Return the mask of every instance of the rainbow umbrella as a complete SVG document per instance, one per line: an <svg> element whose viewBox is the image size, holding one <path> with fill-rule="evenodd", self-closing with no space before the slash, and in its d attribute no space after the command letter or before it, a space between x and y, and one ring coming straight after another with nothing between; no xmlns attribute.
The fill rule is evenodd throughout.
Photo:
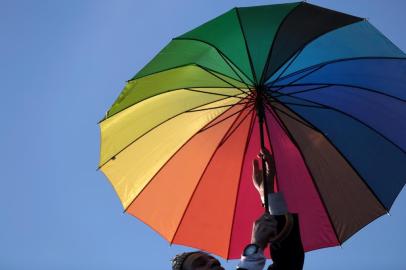
<svg viewBox="0 0 406 270"><path fill-rule="evenodd" d="M289 211L299 213L301 238L306 251L339 245L363 227L389 210L405 183L406 145L406 55L386 38L366 20L306 3L301 3L235 8L193 30L173 39L165 48L129 81L100 124L101 132L100 168L113 185L126 212L139 218L170 242L199 248L227 258L238 258L243 248L249 241L252 223L264 210L251 179L251 164L262 145L270 149L275 159L277 171L273 189L284 193Z"/></svg>

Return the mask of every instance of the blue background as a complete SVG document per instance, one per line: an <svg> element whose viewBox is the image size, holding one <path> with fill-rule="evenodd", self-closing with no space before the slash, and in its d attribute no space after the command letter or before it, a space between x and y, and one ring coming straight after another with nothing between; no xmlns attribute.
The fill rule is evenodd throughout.
<svg viewBox="0 0 406 270"><path fill-rule="evenodd" d="M280 1L193 1L189 0L109 1L35 1L1 0L0 5L0 70L1 94L0 171L1 175L0 202L0 269L70 269L170 269L170 257L189 248L169 245L152 230L131 216L124 214L113 189L102 173L96 170L99 152L99 129L97 124L128 80L171 39L236 6L280 3ZM311 252L306 255L305 269L406 269L405 255L406 243L406 195L403 191L394 203L390 216L384 216L366 227L340 247ZM353 1L309 1L314 4L367 18L405 52L406 1L357 0ZM223 262L227 269L234 269L236 261Z"/></svg>

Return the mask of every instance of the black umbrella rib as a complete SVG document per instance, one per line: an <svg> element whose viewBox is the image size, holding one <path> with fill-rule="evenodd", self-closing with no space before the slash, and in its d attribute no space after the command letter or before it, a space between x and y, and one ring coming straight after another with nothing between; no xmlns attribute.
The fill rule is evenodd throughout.
<svg viewBox="0 0 406 270"><path fill-rule="evenodd" d="M175 38L172 40L189 40L201 42L206 44L212 47L222 54L227 58L230 62L231 63L243 74L244 74L245 77L250 80L250 81L253 85L255 84L249 77L245 72L244 72L230 59L218 48L212 44L208 42L199 39L189 38L183 38L177 37L179 38Z"/></svg>
<svg viewBox="0 0 406 270"><path fill-rule="evenodd" d="M106 161L99 166L98 169L100 169L106 164L112 160L114 160L116 156L122 152L134 143L144 136L158 127L175 118L178 116L188 112L189 111L184 111L173 116L160 123L148 130L144 133L132 141ZM198 108L204 106L206 106L213 103L224 100L229 98L230 97L227 97L213 101L194 107L194 108ZM228 107L232 108L230 107L237 104L234 104ZM213 109L215 108L211 108L209 109Z"/></svg>
<svg viewBox="0 0 406 270"><path fill-rule="evenodd" d="M200 176L198 181L192 193L184 210L181 218L176 229L170 242L171 246L173 242L180 227L181 223L182 223L188 208L198 188L201 183L201 181L207 170L217 152L220 148L221 147L220 142L216 147L206 165L201 175ZM228 128L226 133L225 133L220 141L221 142L224 137L232 127L237 119L238 117L230 124L230 126Z"/></svg>
<svg viewBox="0 0 406 270"><path fill-rule="evenodd" d="M143 79L150 76L156 75L160 73L166 72L175 69L177 69L189 66L194 66L197 64L193 62L189 62L191 63L188 63L171 67L164 69L153 72L139 77L134 76L132 79L125 81L128 83L138 80Z"/></svg>
<svg viewBox="0 0 406 270"><path fill-rule="evenodd" d="M308 89L302 90L292 92L288 93L292 95L295 94L296 94L308 92L319 90L321 89L330 87L332 85L324 85L323 83L323 85L316 87ZM276 95L272 95L273 98L276 98L281 97L287 95L283 92L278 91L275 93L277 93ZM291 85L294 86L298 86L296 85Z"/></svg>
<svg viewBox="0 0 406 270"><path fill-rule="evenodd" d="M248 115L254 111L254 107L253 107L248 110L248 111L245 115L238 123L234 128L226 133L226 135L220 143L220 146L222 146L232 135L240 126L248 116ZM241 113L238 118L237 116L237 120L242 115Z"/></svg>
<svg viewBox="0 0 406 270"><path fill-rule="evenodd" d="M278 89L269 89L271 93L272 92L280 93L280 89L281 90L292 85L294 85L294 83L310 75L324 67L324 65L322 65L318 67L305 74L304 74L298 78L297 78L294 80L285 85L279 86Z"/></svg>
<svg viewBox="0 0 406 270"><path fill-rule="evenodd" d="M162 72L166 72L175 69L185 67L190 67L195 66L205 70L206 71L211 71L210 74L217 77L218 78L230 85L233 85L218 76L217 76L212 73L214 73L218 74L233 80L237 80L235 78L231 78L231 77L225 74L203 66L197 63L188 63L188 64L177 66L163 70L153 73L134 79L127 81L127 83L137 80L145 78L152 75L156 75ZM243 83L247 86L247 90L251 88L239 75L231 66L228 62L226 62L224 57L220 54L223 60L238 77L241 81ZM247 92L240 89L242 88L234 87L239 89L240 91L245 92Z"/></svg>
<svg viewBox="0 0 406 270"><path fill-rule="evenodd" d="M282 102L285 104L294 106L305 107L313 108L322 109L328 109L326 108L321 106L313 105L302 104L298 103L288 102ZM271 101L271 103L273 102L275 101Z"/></svg>
<svg viewBox="0 0 406 270"><path fill-rule="evenodd" d="M320 103L303 98L293 96L289 96L292 98L319 105L327 109L337 112L346 116L352 119L366 127L372 131L377 134L385 140L387 141L394 146L403 153L406 154L406 151L402 149L402 148L379 131L372 127L366 123L355 117L343 111L333 107Z"/></svg>
<svg viewBox="0 0 406 270"><path fill-rule="evenodd" d="M304 3L300 3L291 10L290 10L283 19L279 25L277 30L275 33L274 38L272 42L272 44L269 49L267 57L263 71L261 75L261 81L260 79L261 84L264 84L267 78L263 77L265 76L270 64L271 57L273 49L275 44L276 38L279 34L281 27L293 12L294 11ZM273 73L269 76L272 77ZM276 71L277 71L280 69L278 68ZM289 57L288 62L290 59ZM284 65L286 63L285 61Z"/></svg>
<svg viewBox="0 0 406 270"><path fill-rule="evenodd" d="M211 128L221 123L238 113L239 113L244 110L249 106L247 105L246 104L243 108L235 112L221 120L211 125L209 125L205 127L198 131L199 132L203 132L210 128ZM234 105L236 106L240 104L240 103L236 104Z"/></svg>
<svg viewBox="0 0 406 270"><path fill-rule="evenodd" d="M243 88L238 87L224 79L218 76L215 71L212 70L197 64L196 66L197 66L204 70L208 73L222 81L231 86L233 87L231 88L235 88L239 90L243 93L248 94L246 93L250 91L245 91L241 89ZM226 77L230 79L232 79L231 77L225 76Z"/></svg>
<svg viewBox="0 0 406 270"><path fill-rule="evenodd" d="M293 120L294 120L299 123L309 128L318 132L315 127L305 121L302 120L298 118L294 117L291 115L280 109L275 106L271 105L271 103L268 103L266 104L269 110L271 107L272 109L277 111L283 114Z"/></svg>
<svg viewBox="0 0 406 270"><path fill-rule="evenodd" d="M287 70L297 58L300 54L302 52L303 48L299 50L293 58L289 63L282 71L274 81L272 81L268 87L270 88L273 87L273 86Z"/></svg>
<svg viewBox="0 0 406 270"><path fill-rule="evenodd" d="M278 125L284 130L286 135L290 138L291 142L294 144L298 151L309 174L312 181L314 187L317 192L320 199L321 203L328 218L331 226L335 234L336 239L340 247L342 243L337 232L334 224L331 217L331 214L326 205L322 195L317 184L315 180L315 178L307 164L306 159L299 146L299 145L291 133L283 122L273 111L268 108L267 108L272 115L277 119L278 119ZM267 132L270 132L268 127L266 123Z"/></svg>
<svg viewBox="0 0 406 270"><path fill-rule="evenodd" d="M148 97L149 98L144 99L129 105L125 107L121 110L107 117L105 117L97 123L99 124L124 111L142 102L157 96L165 94L169 92L185 90L188 90L188 88L183 87L181 88L177 88L166 90L168 91L158 93ZM225 88L234 88L232 87L211 87L205 86L201 88L205 88L212 89ZM242 94L237 94L236 97L239 95L241 95Z"/></svg>
<svg viewBox="0 0 406 270"><path fill-rule="evenodd" d="M299 74L313 69L319 66L324 66L336 63L349 61L358 60L374 60L374 59L378 60L382 59L383 60L406 60L406 57L388 57L368 56L365 56L361 57L357 57L341 58L333 60L327 61L310 66L299 70L289 74L283 77L279 78L279 80L284 80Z"/></svg>
<svg viewBox="0 0 406 270"><path fill-rule="evenodd" d="M243 37L246 50L246 52L248 57L251 70L255 83L256 86L258 83L257 76L256 78L256 73L254 68L252 59L251 55L249 51L247 40L245 36L245 32L242 26L240 14L238 8L235 8L236 13L238 21L239 27Z"/></svg>
<svg viewBox="0 0 406 270"><path fill-rule="evenodd" d="M218 50L219 55L223 58L224 62L227 63L227 64L233 72L237 75L241 82L245 84L247 88L247 89L251 89L252 87L253 86L249 86L246 82L240 75L233 66L231 62L229 62L225 56L219 51Z"/></svg>
<svg viewBox="0 0 406 270"><path fill-rule="evenodd" d="M236 105L234 102L234 104L218 106L206 108L200 109L194 109L183 112L185 113L189 113L203 111L211 110L216 109L222 108L235 106ZM248 101L246 102L242 102L237 104L253 104L254 101Z"/></svg>
<svg viewBox="0 0 406 270"><path fill-rule="evenodd" d="M150 76L157 75L157 74L185 67L192 66L199 66L201 65L195 62L191 62L189 63L183 64L160 70L138 77L133 77L132 79L125 81L128 83L138 80L143 79ZM227 62L223 59L226 59L216 50L219 53L223 60L227 65L231 67L228 62ZM226 77L230 77L218 71L213 71L215 72L222 75ZM247 85L237 73L233 70L242 81L240 81Z"/></svg>
<svg viewBox="0 0 406 270"><path fill-rule="evenodd" d="M269 118L268 121L265 119L264 119L266 135L267 135L268 141L270 148L272 154L274 158L275 167L276 169L276 164L277 160L273 145L271 141L270 129L269 128L268 124ZM275 169L275 176L274 174L276 185L279 192L279 181L278 170ZM265 110L267 110L272 114L270 109L268 107L266 103L265 106ZM276 116L275 118L279 123L279 120ZM272 187L272 190L274 190L274 187ZM273 178L271 181L273 182ZM284 129L284 127L281 128ZM286 132L285 129L284 132Z"/></svg>
<svg viewBox="0 0 406 270"><path fill-rule="evenodd" d="M336 84L328 83L304 83L302 84L298 83L300 84L286 85L279 85L283 88L288 87L312 86L320 85L320 87L293 92L288 93L284 93L279 91L273 91L281 95L277 96L274 95L273 97L277 98L278 97L288 95L295 95L293 94L308 92L318 90L324 88L336 86L342 87L353 88L381 95L404 102L406 102L406 100L377 90L365 87L358 86L356 85L334 83Z"/></svg>
<svg viewBox="0 0 406 270"><path fill-rule="evenodd" d="M227 97L231 97L240 98L241 100L247 98L245 97L239 97L237 96L242 95L242 93L235 95L229 95L217 93L200 90L201 89L207 88L208 87L205 87L201 88L184 88L184 90L186 90L194 92L206 94L220 96ZM229 89L234 89L232 88L226 88ZM217 89L217 88L213 88L213 89ZM221 87L218 88L219 90Z"/></svg>
<svg viewBox="0 0 406 270"><path fill-rule="evenodd" d="M243 166L247 150L248 150L249 143L251 139L252 134L254 125L255 123L256 115L254 111L252 111L251 122L249 127L247 139L246 138L243 156L240 167L240 171L238 181L236 196L235 198L233 211L233 215L230 232L229 243L228 247L227 258L229 258L231 249L232 234L233 232L234 224L236 213L236 209L239 195L240 191L240 185L242 177Z"/></svg>

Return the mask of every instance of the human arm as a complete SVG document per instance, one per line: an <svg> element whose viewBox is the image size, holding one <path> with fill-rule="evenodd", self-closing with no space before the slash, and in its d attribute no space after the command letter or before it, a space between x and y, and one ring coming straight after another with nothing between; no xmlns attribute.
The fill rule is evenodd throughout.
<svg viewBox="0 0 406 270"><path fill-rule="evenodd" d="M276 174L276 168L274 159L267 149L263 148L258 156L264 158L266 167L265 167L268 186L268 190L271 191L268 195L269 209L270 212L277 222L277 236L271 239L270 240L270 250L273 261L273 265L267 269L278 270L300 270L303 268L304 258L304 252L301 240L299 226L298 215L289 213L287 207L284 197L282 192L273 192L273 180ZM258 164L258 160L253 160L253 182L255 187L260 195L263 203L264 201L264 188L263 173Z"/></svg>
<svg viewBox="0 0 406 270"><path fill-rule="evenodd" d="M245 249L240 262L237 269L244 270L262 270L265 264L266 260L265 255L264 257L263 252L269 242L269 239L276 234L276 220L268 213L264 213L261 217L254 222L253 227L251 239L251 245L248 245ZM256 251L255 245L258 249Z"/></svg>

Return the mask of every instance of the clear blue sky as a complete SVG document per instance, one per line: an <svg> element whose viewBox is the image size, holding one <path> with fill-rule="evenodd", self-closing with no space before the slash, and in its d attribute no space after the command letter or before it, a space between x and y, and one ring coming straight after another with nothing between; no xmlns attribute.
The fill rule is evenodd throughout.
<svg viewBox="0 0 406 270"><path fill-rule="evenodd" d="M61 1L41 0L36 1L0 0L0 75L2 104L0 142L1 146L0 231L0 269L17 270L134 269L170 269L169 259L177 253L189 249L170 245L153 231L133 217L123 214L121 205L113 189L101 172L96 171L99 152L99 130L97 123L122 89L126 80L130 78L172 38L236 6L278 3L281 1L158 0L138 1L89 1L79 0ZM307 253L305 269L406 269L405 253L406 245L406 194L403 190L391 210L391 216L384 216L368 226L344 244L342 248L333 248ZM406 1L357 0L351 1L315 1L311 3L367 18L380 30L404 51L406 50ZM228 269L234 269L235 260L225 264Z"/></svg>

